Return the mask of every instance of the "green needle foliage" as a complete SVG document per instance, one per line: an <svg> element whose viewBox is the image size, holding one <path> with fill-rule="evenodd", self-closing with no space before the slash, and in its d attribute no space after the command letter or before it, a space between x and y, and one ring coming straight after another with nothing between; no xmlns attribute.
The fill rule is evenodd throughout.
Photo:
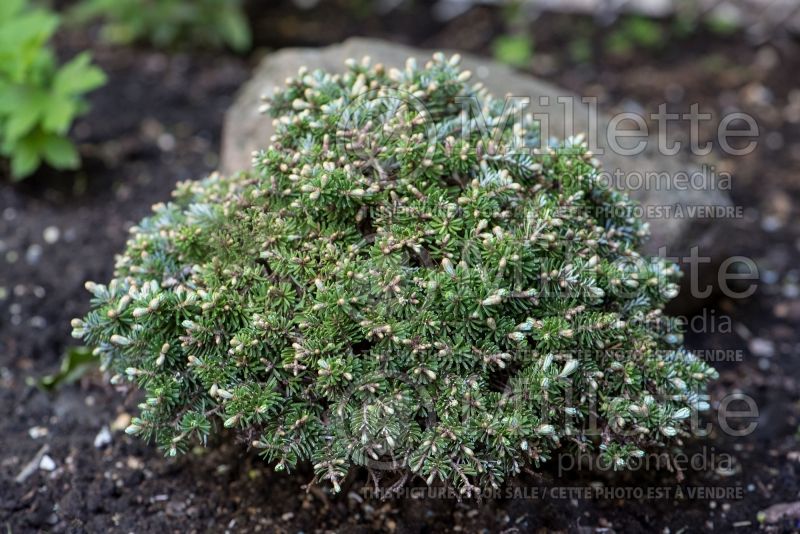
<svg viewBox="0 0 800 534"><path fill-rule="evenodd" d="M594 160L579 139L541 150L529 116L515 121L504 102L493 98L452 60L438 54L422 68L410 59L403 71L349 61L346 75L302 71L266 103L278 127L269 147L255 155L252 172L180 184L171 203L155 206L154 214L137 225L109 285L88 284L94 310L74 323L74 334L96 348L107 366L148 393L128 432L153 440L173 455L205 440L221 426L235 428L280 471L311 459L319 480L329 481L337 491L350 468L364 465L375 482L397 488L411 476L451 485L466 496L498 484L527 466L537 466L560 450L595 450L620 468L649 449L662 450L686 436L690 412L707 407L702 390L715 371L683 349L676 323L662 314L662 306L677 293L677 268L663 259L642 257L636 250L647 232L626 196L602 186Z"/></svg>
<svg viewBox="0 0 800 534"><path fill-rule="evenodd" d="M26 0L1 0L0 5L0 155L10 159L12 179L20 180L33 173L43 160L56 169L75 169L80 163L78 152L66 135L74 119L88 108L84 94L106 83L105 74L92 64L89 53L80 54L64 65L58 66L53 50L47 44L60 23L58 17L45 9L30 7Z"/></svg>

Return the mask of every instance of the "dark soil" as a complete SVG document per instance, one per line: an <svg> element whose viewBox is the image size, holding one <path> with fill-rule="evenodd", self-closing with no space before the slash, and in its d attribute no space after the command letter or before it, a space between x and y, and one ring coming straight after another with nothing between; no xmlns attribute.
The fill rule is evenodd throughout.
<svg viewBox="0 0 800 534"><path fill-rule="evenodd" d="M88 310L84 281L110 279L114 254L122 250L129 226L148 213L152 203L167 200L176 181L201 177L216 167L222 115L249 72L246 61L226 54L167 55L145 50L109 49L93 44L95 56L111 81L91 96L92 112L76 124L73 132L84 156L84 169L75 175L45 171L18 185L0 175L0 414L0 527L10 532L289 531L319 532L324 530L426 532L455 531L652 531L657 527L665 532L791 530L798 524L759 525L757 513L773 504L800 500L800 450L797 433L800 416L800 295L798 193L800 189L800 54L791 40L754 45L741 38L694 34L667 48L636 50L623 58L602 50L602 35L610 30L574 18L549 17L533 23L537 51L530 70L582 94L597 95L605 109L641 109L654 113L661 102L682 113L695 101L716 114L738 108L754 115L762 128L759 149L747 157L726 158L715 152L707 160L734 173L733 199L745 208L743 218L732 221L730 236L737 253L756 259L761 278L757 292L747 300L714 299L697 315L707 321L686 334L690 349L738 349L742 360L717 363L721 378L710 388L714 402L738 391L755 398L760 413L754 433L731 439L716 425L709 439L691 443L688 450L705 458L706 464L685 469L682 478L666 468L623 474L582 470L559 475L556 460L540 474L525 473L509 484L524 493L476 502L434 497L379 500L364 498L364 474L357 474L342 494L332 497L327 487L306 489L311 470L278 475L241 445L231 441L175 459L166 459L153 447L121 432L136 407L136 393L114 391L97 371L49 395L28 384L28 379L55 371L71 340L69 321ZM500 25L498 10L474 9L449 23L414 24L416 13L402 15L398 32L374 22L370 14L338 26L337 12L307 13L283 5L260 18L262 45L321 44L338 40L350 33L372 33L414 44L486 53ZM570 495L558 489L565 487L648 488L667 487L672 493L639 498L618 494L608 498ZM43 448L54 469L37 469L21 483L14 480ZM577 34L593 44L591 57L578 60L568 51ZM61 43L65 54L86 44L74 36ZM110 427L111 442L96 448L94 441L104 427ZM692 495L694 487L715 489L723 493Z"/></svg>

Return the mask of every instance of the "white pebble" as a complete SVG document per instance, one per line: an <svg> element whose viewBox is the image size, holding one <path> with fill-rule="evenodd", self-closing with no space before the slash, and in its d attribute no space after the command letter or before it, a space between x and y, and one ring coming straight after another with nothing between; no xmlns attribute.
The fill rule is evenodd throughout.
<svg viewBox="0 0 800 534"><path fill-rule="evenodd" d="M766 284L771 285L776 283L779 279L779 275L776 271L770 270L765 270L762 275L762 281Z"/></svg>
<svg viewBox="0 0 800 534"><path fill-rule="evenodd" d="M37 439L47 435L49 431L46 427L40 426L36 426L30 428L28 432L29 436L33 439Z"/></svg>
<svg viewBox="0 0 800 534"><path fill-rule="evenodd" d="M33 265L37 263L41 257L42 253L42 247L37 244L33 244L27 249L25 257L28 264Z"/></svg>
<svg viewBox="0 0 800 534"><path fill-rule="evenodd" d="M772 341L757 337L750 340L748 345L750 350L754 355L762 357L772 357L775 352L775 347Z"/></svg>
<svg viewBox="0 0 800 534"><path fill-rule="evenodd" d="M103 426L99 433L96 436L94 440L94 448L100 449L111 443L112 437L108 427L107 426Z"/></svg>
<svg viewBox="0 0 800 534"><path fill-rule="evenodd" d="M157 139L157 144L160 149L165 152L169 152L175 149L176 143L174 136L168 133L165 133L160 135Z"/></svg>
<svg viewBox="0 0 800 534"><path fill-rule="evenodd" d="M43 237L44 241L48 244L54 244L59 240L60 236L60 229L55 226L48 226L43 232Z"/></svg>
<svg viewBox="0 0 800 534"><path fill-rule="evenodd" d="M52 471L56 469L56 464L54 460L48 455L44 455L41 459L39 464L39 468L46 471Z"/></svg>
<svg viewBox="0 0 800 534"><path fill-rule="evenodd" d="M771 233L776 231L783 226L783 222L777 217L772 215L767 215L762 220L761 226L764 231Z"/></svg>
<svg viewBox="0 0 800 534"><path fill-rule="evenodd" d="M795 284L791 283L784 286L782 292L783 296L790 299L794 299L800 296L800 286Z"/></svg>

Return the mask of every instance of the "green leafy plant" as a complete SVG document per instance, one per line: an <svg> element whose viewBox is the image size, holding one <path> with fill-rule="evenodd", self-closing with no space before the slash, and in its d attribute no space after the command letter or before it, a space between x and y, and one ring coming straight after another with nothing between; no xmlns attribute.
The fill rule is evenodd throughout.
<svg viewBox="0 0 800 534"><path fill-rule="evenodd" d="M662 47L666 40L666 34L658 23L644 17L637 17L624 18L617 28L606 37L605 46L610 53L620 56L628 56L638 47L647 50L656 50Z"/></svg>
<svg viewBox="0 0 800 534"><path fill-rule="evenodd" d="M94 347L115 382L131 381L146 391L146 398L127 432L154 440L170 454L178 454L226 427L236 430L280 471L310 460L320 481L329 481L337 491L350 468L363 465L375 482L396 489L414 475L430 484L447 483L467 496L547 460L557 451L595 451L620 469L649 450L662 451L682 442L692 410L707 409L703 387L716 371L681 347L680 327L661 310L676 293L677 268L665 259L643 257L636 251L648 229L633 215L635 206L625 195L605 188L591 154L579 139L541 148L533 121L492 96L452 59L439 54L422 67L410 59L402 71L350 60L346 74L301 71L266 103L278 126L272 144L254 156L253 171L179 184L172 202L160 205L135 228L109 285L88 283L93 309L85 318L73 320L73 335Z"/></svg>
<svg viewBox="0 0 800 534"><path fill-rule="evenodd" d="M98 368L99 364L98 358L94 355L92 350L86 347L73 347L68 349L62 360L60 368L58 372L51 375L44 376L38 380L30 379L29 384L34 385L45 391L52 392L65 385L75 382L84 376L89 372Z"/></svg>
<svg viewBox="0 0 800 534"><path fill-rule="evenodd" d="M593 53L592 42L587 36L579 36L572 39L568 44L567 49L570 59L575 62L585 64L591 61Z"/></svg>
<svg viewBox="0 0 800 534"><path fill-rule="evenodd" d="M491 44L492 53L496 60L518 68L525 68L530 66L534 50L534 41L529 31L529 18L525 10L524 3L515 0L505 4L501 12L505 27L505 32L494 38Z"/></svg>
<svg viewBox="0 0 800 534"><path fill-rule="evenodd" d="M532 39L527 35L523 34L521 35L502 35L497 37L492 44L492 48L494 56L497 60L515 67L523 68L529 66L531 60L533 56L533 44Z"/></svg>
<svg viewBox="0 0 800 534"><path fill-rule="evenodd" d="M90 64L91 60L88 53L80 54L64 65L58 66L53 51L46 45L58 26L58 17L49 11L28 6L25 0L4 0L0 5L0 153L11 160L11 171L13 179L22 179L34 172L43 160L57 169L75 169L80 163L79 155L66 135L74 119L88 108L83 95L105 83L105 76L100 69Z"/></svg>
<svg viewBox="0 0 800 534"><path fill-rule="evenodd" d="M185 46L196 46L218 48L227 46L237 51L246 51L251 45L251 34L248 23L242 8L242 0L83 0L72 12L73 19L79 23L99 18L103 20L102 35L107 41L124 44L145 41L159 48L173 48Z"/></svg>
<svg viewBox="0 0 800 534"><path fill-rule="evenodd" d="M734 34L741 29L736 20L732 20L731 18L713 14L711 14L704 21L707 28L712 32L720 36L729 36Z"/></svg>

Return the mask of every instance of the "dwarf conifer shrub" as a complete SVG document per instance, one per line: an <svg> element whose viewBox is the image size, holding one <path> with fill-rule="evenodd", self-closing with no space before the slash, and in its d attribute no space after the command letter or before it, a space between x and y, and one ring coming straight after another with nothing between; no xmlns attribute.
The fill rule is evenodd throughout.
<svg viewBox="0 0 800 534"><path fill-rule="evenodd" d="M637 251L647 227L631 215L632 201L600 184L596 164L579 139L539 150L534 128L459 70L458 59L437 55L421 68L411 59L403 71L350 61L345 75L301 71L266 103L278 126L270 145L255 156L252 172L179 184L173 198L136 226L109 285L89 283L93 309L83 320L74 320L74 335L94 346L117 380L132 380L147 394L128 432L153 440L173 455L206 440L222 426L235 429L277 469L288 469L307 459L336 490L350 468L364 465L376 482L398 487L411 475L470 494L547 460L557 450L595 450L619 467L648 450L664 450L686 436L690 412L707 407L702 390L715 371L681 347L679 328L661 310L676 293L677 268L663 259L642 257Z"/></svg>

